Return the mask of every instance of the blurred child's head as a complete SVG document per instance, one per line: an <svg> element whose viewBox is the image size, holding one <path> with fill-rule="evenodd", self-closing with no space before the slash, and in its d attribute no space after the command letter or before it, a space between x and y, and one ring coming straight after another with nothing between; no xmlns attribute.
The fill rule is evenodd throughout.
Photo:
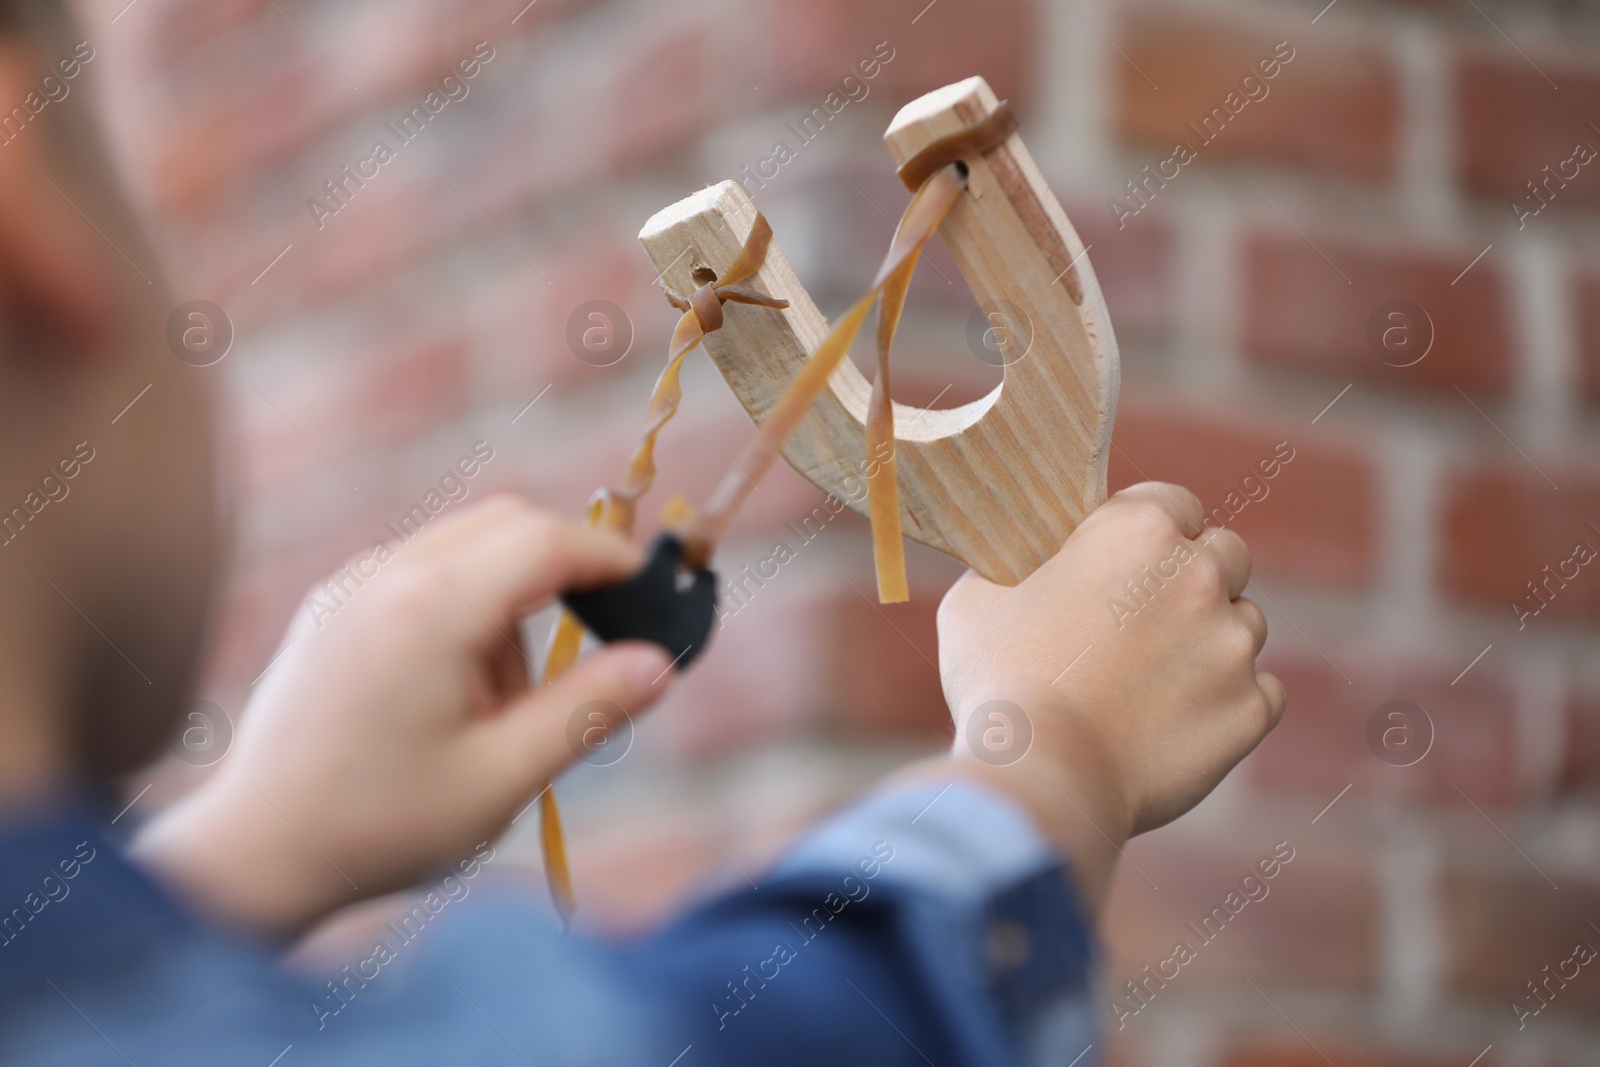
<svg viewBox="0 0 1600 1067"><path fill-rule="evenodd" d="M105 785L152 758L170 733L193 680L220 543L210 393L219 369L194 367L175 357L166 340L167 318L177 304L133 215L118 191L94 123L93 63L81 63L84 41L59 3L0 0L0 324L0 647L0 807L71 777Z"/></svg>

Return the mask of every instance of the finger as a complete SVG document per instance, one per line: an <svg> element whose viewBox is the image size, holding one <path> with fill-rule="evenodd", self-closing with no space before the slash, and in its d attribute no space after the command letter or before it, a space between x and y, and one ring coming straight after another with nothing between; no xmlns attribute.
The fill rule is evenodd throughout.
<svg viewBox="0 0 1600 1067"><path fill-rule="evenodd" d="M420 504L388 524L400 539L407 557L417 560L432 559L445 555L489 529L504 523L514 517L532 514L537 510L529 500L513 493L499 492L436 521L431 520L430 513Z"/></svg>
<svg viewBox="0 0 1600 1067"><path fill-rule="evenodd" d="M1248 599L1241 598L1234 602L1234 610L1253 638L1255 654L1259 655L1263 648L1268 635L1268 624L1263 612L1256 604Z"/></svg>
<svg viewBox="0 0 1600 1067"><path fill-rule="evenodd" d="M1285 687L1279 678L1273 674L1259 671L1256 676L1257 683L1267 698L1271 728L1280 722L1286 708L1287 696Z"/></svg>
<svg viewBox="0 0 1600 1067"><path fill-rule="evenodd" d="M500 642L490 654L488 666L492 685L499 700L508 700L528 689L532 683L529 672L534 663L526 652L520 628L514 625L505 634L507 640Z"/></svg>
<svg viewBox="0 0 1600 1067"><path fill-rule="evenodd" d="M1203 550L1211 552L1219 561L1230 600L1237 600L1242 594L1249 580L1252 568L1252 555L1243 539L1231 530L1225 529L1208 528L1200 540Z"/></svg>
<svg viewBox="0 0 1600 1067"><path fill-rule="evenodd" d="M584 660L550 684L516 699L503 714L478 725L474 744L478 758L522 794L531 794L580 757L614 762L626 748L607 750L605 746L631 744L631 719L654 704L670 684L674 672L670 656L658 646L638 641L609 645Z"/></svg>
<svg viewBox="0 0 1600 1067"><path fill-rule="evenodd" d="M526 511L485 526L475 536L456 545L445 564L446 574L476 609L491 620L509 620L528 612L559 591L594 587L627 578L643 565L643 550L612 531L581 526L538 511Z"/></svg>
<svg viewBox="0 0 1600 1067"><path fill-rule="evenodd" d="M1152 501L1164 507L1172 516L1187 537L1194 538L1204 530L1204 510L1198 498L1188 489L1169 483L1151 481L1137 484L1115 494L1108 503L1120 501Z"/></svg>

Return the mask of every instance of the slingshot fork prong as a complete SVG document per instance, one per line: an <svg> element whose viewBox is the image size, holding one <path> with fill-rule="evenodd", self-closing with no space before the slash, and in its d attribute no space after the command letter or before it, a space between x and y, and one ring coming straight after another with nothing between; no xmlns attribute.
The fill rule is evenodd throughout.
<svg viewBox="0 0 1600 1067"><path fill-rule="evenodd" d="M905 536L946 552L992 580L1012 585L1052 556L1074 527L1105 498L1107 458L1118 387L1118 355L1104 303L1084 248L1017 134L998 147L968 161L969 185L939 231L985 313L1000 315L1022 353L1010 353L1003 384L983 398L953 409L928 411L896 405L896 450ZM794 373L828 333L828 325L775 242L750 287L790 300L790 309L731 308L723 329L706 337L706 349L751 417L760 422ZM660 211L645 226L639 238L669 287L687 291L696 269L724 270L736 258L757 211L741 186L724 181ZM785 457L805 478L866 514L864 422L871 385L847 359L784 450ZM988 116L1000 103L982 78L972 78L923 96L901 110L884 137L898 165L932 142Z"/></svg>

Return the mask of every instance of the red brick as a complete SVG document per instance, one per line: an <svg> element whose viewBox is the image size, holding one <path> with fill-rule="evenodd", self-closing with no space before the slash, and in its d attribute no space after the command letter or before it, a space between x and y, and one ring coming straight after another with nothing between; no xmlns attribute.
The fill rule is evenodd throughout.
<svg viewBox="0 0 1600 1067"><path fill-rule="evenodd" d="M1103 291L1117 338L1164 338L1170 331L1175 300L1174 237L1169 223L1156 212L1144 212L1120 227L1101 204L1074 201L1065 205L1075 230L1089 251L1087 258Z"/></svg>
<svg viewBox="0 0 1600 1067"><path fill-rule="evenodd" d="M721 600L722 615L706 654L679 680L657 714L655 728L664 736L664 746L682 761L698 762L721 758L765 744L813 733L824 679L815 666L825 609L817 598L825 599L829 590L806 588L805 580L792 573L782 573L740 604L729 601L724 588ZM725 577L734 577L726 563L718 562Z"/></svg>
<svg viewBox="0 0 1600 1067"><path fill-rule="evenodd" d="M1249 542L1260 571L1344 588L1370 580L1376 557L1375 472L1365 455L1302 429L1243 428L1237 416L1225 420L1123 393L1114 433L1109 482L1113 491L1142 480L1170 481L1194 490L1209 513L1225 505L1245 477L1252 475L1269 489L1268 497L1246 504L1229 525ZM1271 480L1261 481L1256 464L1272 455L1277 444L1288 440L1295 455Z"/></svg>
<svg viewBox="0 0 1600 1067"><path fill-rule="evenodd" d="M155 189L161 209L178 213L191 211L243 176L304 146L318 130L324 129L339 107L333 102L353 91L321 58L313 57L285 61L279 68L262 75L264 82L239 86L219 98L194 102L198 114L180 114L171 122L171 131L154 154Z"/></svg>
<svg viewBox="0 0 1600 1067"><path fill-rule="evenodd" d="M1575 280L1574 286L1578 320L1577 324L1581 383L1584 392L1591 403L1600 405L1600 277L1592 275Z"/></svg>
<svg viewBox="0 0 1600 1067"><path fill-rule="evenodd" d="M382 351L381 361L374 359L366 372L353 376L344 395L335 398L306 431L323 428L317 439L323 449L335 453L390 445L409 440L463 413L467 408L467 363L465 350L459 338L444 336L396 343Z"/></svg>
<svg viewBox="0 0 1600 1067"><path fill-rule="evenodd" d="M1359 859L1314 851L1305 839L1287 838L1296 855L1266 884L1268 895L1250 903L1207 944L1185 925L1197 924L1272 852L1279 838L1248 848L1236 842L1218 848L1157 837L1142 838L1131 844L1108 903L1103 926L1108 958L1106 996L1125 996L1125 983L1171 955L1176 941L1186 941L1199 957L1181 967L1178 975L1124 1028L1138 1031L1178 999L1210 1001L1223 988L1237 987L1240 995L1256 996L1243 982L1247 978L1268 988L1280 982L1310 983L1347 990L1371 989L1379 972L1379 927L1377 889L1373 875Z"/></svg>
<svg viewBox="0 0 1600 1067"><path fill-rule="evenodd" d="M1394 168L1398 127L1397 78L1383 48L1333 36L1329 29L1314 38L1295 27L1266 29L1230 19L1149 8L1125 16L1118 37L1125 58L1110 56L1116 80L1116 119L1120 134L1160 153L1149 160L1166 159L1177 143L1188 143L1202 164L1228 159L1259 160L1372 179L1385 179ZM1267 97L1247 103L1208 143L1190 127L1218 108L1249 74L1269 89ZM1295 52L1271 80L1261 80L1257 61L1270 58L1277 43L1288 38Z"/></svg>
<svg viewBox="0 0 1600 1067"><path fill-rule="evenodd" d="M888 152L872 151L863 159L818 173L796 174L792 180L785 172L753 197L759 206L778 198L804 208L809 224L810 261L827 267L823 275L800 279L825 313L833 318L854 302L869 285L890 244L910 195L893 171ZM918 305L948 312L977 308L964 279L941 239L936 236L927 246L914 274L906 317L908 325L915 320ZM781 230L774 235L780 247L784 247L786 236ZM791 235L786 239L797 243L799 239Z"/></svg>
<svg viewBox="0 0 1600 1067"><path fill-rule="evenodd" d="M607 233L597 221L591 233L580 241L540 250L538 258L548 264L544 275L525 269L497 278L475 323L476 356L487 372L485 384L494 398L503 400L507 389L532 396L551 382L560 390L598 386L663 366L668 336L680 313L669 306L659 287L651 284L653 270L636 241ZM617 338L632 330L633 343L611 366L599 367L583 361L572 351L567 338L568 322L580 306L595 300L611 301L626 317L613 324ZM645 381L637 392L641 420L650 385Z"/></svg>
<svg viewBox="0 0 1600 1067"><path fill-rule="evenodd" d="M343 491L317 502L317 527L311 531L292 531L287 539L252 546L236 561L223 590L217 635L208 663L208 684L221 692L239 693L267 666L303 597L350 558L390 536L383 526L418 502L441 472L441 468L419 476L407 471L396 476L393 485L371 486L359 494L338 482ZM284 494L250 499L258 511L304 505L305 498ZM258 529L262 525L257 515L247 515ZM474 494L482 488L474 481Z"/></svg>
<svg viewBox="0 0 1600 1067"><path fill-rule="evenodd" d="M623 171L691 147L712 123L706 63L720 58L710 55L704 38L687 24L677 31L662 34L621 64L621 75L611 91L610 159L614 167Z"/></svg>
<svg viewBox="0 0 1600 1067"><path fill-rule="evenodd" d="M1452 252L1384 250L1368 245L1353 245L1315 233L1316 248L1298 233L1256 233L1246 243L1242 321L1243 343L1250 356L1263 365L1315 372L1338 379L1357 378L1390 387L1437 390L1459 401L1454 385L1472 394L1503 393L1511 383L1513 360L1508 300L1502 278L1494 262L1480 262L1461 275L1481 249L1462 248ZM1433 343L1421 360L1409 366L1392 366L1380 358L1386 323L1414 331L1405 335L1409 343L1421 343L1428 327L1378 313L1380 307L1398 299L1419 305L1432 323ZM1379 341L1368 341L1376 315Z"/></svg>
<svg viewBox="0 0 1600 1067"><path fill-rule="evenodd" d="M1577 143L1600 146L1590 121L1600 110L1600 70L1557 65L1544 56L1533 56L1544 72L1536 71L1529 60L1508 49L1489 53L1468 53L1457 58L1454 75L1459 145L1458 163L1460 180L1471 192L1504 202L1509 217L1518 217L1509 205L1532 195L1526 184L1544 177L1543 168L1569 160ZM1600 207L1600 166L1585 165L1573 180L1553 192L1555 208ZM1525 221L1529 227L1549 221L1541 217ZM1538 207L1539 200L1527 200L1528 207Z"/></svg>
<svg viewBox="0 0 1600 1067"><path fill-rule="evenodd" d="M772 540L753 537L725 552L718 566L723 579L720 625L713 631L711 649L670 694L658 728L675 754L698 762L775 741L823 733L857 746L887 739L940 747L949 739L951 728L938 677L934 618L942 587L913 570L913 601L900 605L877 606L865 523L842 515L818 533L814 547L786 529L780 535L796 554L791 562L768 568L762 581L746 573L739 561L769 559ZM861 561L858 570L828 570L827 557Z"/></svg>
<svg viewBox="0 0 1600 1067"><path fill-rule="evenodd" d="M308 208L309 189L259 227L230 225L219 219L195 232L195 263L188 275L208 281L237 324L274 321L288 315L336 303L400 278L428 252L439 252L445 239L480 231L493 237L493 231L447 186L448 197L399 173L380 173L381 185L375 180L319 230ZM505 248L503 270L529 269L511 249Z"/></svg>
<svg viewBox="0 0 1600 1067"><path fill-rule="evenodd" d="M940 597L920 588L908 604L878 605L874 577L870 570L848 578L855 586L841 585L822 621L825 653L817 666L826 683L824 694L826 723L842 734L859 736L880 733L906 733L947 741L952 734L951 716L944 699L939 676L935 618Z"/></svg>
<svg viewBox="0 0 1600 1067"><path fill-rule="evenodd" d="M791 100L798 119L849 74L861 75L855 64L872 56L879 42L887 42L894 56L870 82L868 100L876 99L886 107L897 107L945 84L981 73L1000 97L1026 109L1036 87L1036 51L1039 33L1036 5L1028 0L942 0L931 6L924 0L890 0L866 5L846 0L770 0L760 40L766 45L765 62L752 64L745 71L766 93Z"/></svg>
<svg viewBox="0 0 1600 1067"><path fill-rule="evenodd" d="M502 41L508 20L522 5L506 0L491 4L439 3L396 10L378 4L320 25L302 22L324 53L319 56L277 10L258 11L249 0L219 14L201 32L232 31L218 46L184 58L184 81L158 105L167 133L154 152L157 191L163 208L178 212L191 210L228 188L257 177L263 167L285 163L343 120L372 110L408 108L483 41ZM589 0L545 0L520 18L515 30L528 32L593 2ZM241 27L231 25L245 15L260 15ZM490 77L496 69L492 60L478 79Z"/></svg>
<svg viewBox="0 0 1600 1067"><path fill-rule="evenodd" d="M346 558L375 542L382 533L349 523L330 523L315 542L275 550L270 554L237 560L220 594L216 628L207 660L202 690L231 708L230 698L242 707L253 682L271 662L301 601L317 582L331 574Z"/></svg>
<svg viewBox="0 0 1600 1067"><path fill-rule="evenodd" d="M1309 1038L1287 1029L1275 1039L1254 1038L1229 1051L1220 1062L1219 1067L1325 1067L1330 1061L1342 1067L1459 1067L1483 1050L1462 1046L1455 1055L1420 1055L1397 1049L1365 1044L1354 1044L1348 1033L1333 1035L1315 1031ZM1502 1061L1491 1055L1473 1061L1473 1067L1494 1067ZM1308 1042L1315 1041L1315 1048Z"/></svg>
<svg viewBox="0 0 1600 1067"><path fill-rule="evenodd" d="M306 309L337 302L399 277L430 253L439 254L448 240L465 240L475 235L487 245L491 241L499 243L501 259L494 266L507 273L531 269L468 204L447 187L441 190L403 173L378 176L397 179L380 187L375 182L317 231L303 200L297 209L305 212L306 229L288 231L296 246L259 286L293 309ZM281 246L256 260L264 263L281 250ZM242 270L239 276L241 289L250 282Z"/></svg>
<svg viewBox="0 0 1600 1067"><path fill-rule="evenodd" d="M1569 701L1565 729L1566 739L1564 760L1560 778L1561 789L1568 792L1581 792L1600 799L1600 694L1591 690L1575 693Z"/></svg>
<svg viewBox="0 0 1600 1067"><path fill-rule="evenodd" d="M552 33L551 24L594 4L598 0L543 0L531 5L525 0L436 0L407 9L383 4L369 4L356 9L353 17L337 20L338 35L333 44L342 66L364 93L406 99L434 85L461 60L469 56L480 41L490 44L497 53L478 77L490 79L516 44L508 35L532 36Z"/></svg>
<svg viewBox="0 0 1600 1067"><path fill-rule="evenodd" d="M794 189L782 188L816 217L809 235L815 261L835 266L826 277L800 279L825 311L836 315L866 287L887 249L909 195L892 173L887 155L855 165L801 178ZM1103 290L1116 337L1143 340L1163 337L1170 333L1174 300L1174 235L1168 221L1148 212L1120 230L1110 222L1102 204L1070 197L1064 205L1080 238L1090 249L1087 257ZM914 350L919 363L927 342L913 340L917 322L927 313L958 314L977 309L965 281L942 242L937 239L930 244L914 276L910 300L896 351L904 356ZM989 365L970 358L958 325L950 334L948 347L960 349L974 377L987 384L964 399L975 399L999 381ZM897 366L909 369L912 361L897 356ZM774 237L781 248L787 237L781 230ZM767 203L767 194L757 190L757 204ZM941 405L954 407L956 390ZM935 393L949 383L949 377L934 388Z"/></svg>
<svg viewBox="0 0 1600 1067"><path fill-rule="evenodd" d="M1546 965L1554 974L1580 941L1600 949L1600 934L1592 924L1600 913L1600 885L1542 863L1558 891L1514 851L1506 849L1505 863L1515 865L1493 874L1466 867L1450 870L1445 882L1444 917L1451 950L1448 979L1451 990L1480 999L1509 1022L1516 1017L1512 1003L1528 1003L1527 981L1543 980ZM1585 966L1528 1026L1551 1022L1552 1015L1591 1023L1600 1009L1600 960ZM1502 827L1516 837L1515 828Z"/></svg>
<svg viewBox="0 0 1600 1067"><path fill-rule="evenodd" d="M1324 640L1317 643L1334 664L1324 661L1290 629L1277 629L1263 666L1281 677L1289 693L1289 707L1282 721L1246 762L1246 774L1263 787L1302 794L1310 801L1331 802L1348 784L1352 791L1339 803L1353 806L1381 797L1465 807L1468 798L1479 805L1507 806L1530 794L1519 780L1517 712L1509 690L1490 664L1480 663L1452 686L1451 681L1474 653L1463 648L1460 662L1398 663L1352 653ZM1432 724L1433 746L1412 766L1394 767L1380 760L1367 743L1368 723L1378 708L1392 700L1407 700L1422 707ZM1272 609L1264 607L1272 624L1279 622Z"/></svg>
<svg viewBox="0 0 1600 1067"><path fill-rule="evenodd" d="M657 528L658 509L678 493L697 505L705 502L732 467L731 458L756 430L730 393L722 392L711 401L686 400L684 409L659 436L655 454L657 474L654 490L644 501L638 516L638 537L649 538ZM550 455L527 453L518 456L525 484L537 499L576 515L595 488L620 485L628 462L642 434L650 381L640 377L637 401L612 412L588 437L573 442L556 463ZM775 462L735 517L728 537L764 539L823 503L823 494L783 462Z"/></svg>
<svg viewBox="0 0 1600 1067"><path fill-rule="evenodd" d="M287 605L268 604L269 594L275 590L286 593L285 589L246 571L240 562L235 562L218 593L211 636L198 692L210 699L221 700L230 695L244 691L270 660L274 637L269 635L269 619L279 623L290 614Z"/></svg>
<svg viewBox="0 0 1600 1067"><path fill-rule="evenodd" d="M247 478L253 493L275 493L313 472L315 477L333 477L330 462L347 478L351 472L346 457L415 440L467 410L469 366L460 340L441 333L405 341L394 337L387 346L338 369L297 367L291 384L288 376L251 383L239 396L249 421L243 431Z"/></svg>
<svg viewBox="0 0 1600 1067"><path fill-rule="evenodd" d="M1591 553L1600 551L1600 534L1591 523L1600 515L1600 477L1545 463L1540 465L1561 489L1557 490L1521 458L1514 456L1455 473L1448 482L1440 554L1439 583L1451 595L1491 611L1526 630L1560 619L1600 621L1600 561L1569 564L1578 545L1587 544ZM1529 589L1529 582L1539 583L1539 598ZM1539 614L1524 617L1522 611L1535 611Z"/></svg>

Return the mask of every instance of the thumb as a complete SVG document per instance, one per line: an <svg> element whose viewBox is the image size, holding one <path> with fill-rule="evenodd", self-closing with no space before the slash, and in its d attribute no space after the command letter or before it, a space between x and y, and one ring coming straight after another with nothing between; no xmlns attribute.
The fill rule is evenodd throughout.
<svg viewBox="0 0 1600 1067"><path fill-rule="evenodd" d="M502 780L515 782L522 791L540 788L576 760L605 767L622 759L632 745L633 716L647 710L664 694L674 675L671 657L656 644L629 642L605 646L547 685L525 693L507 707L503 714L481 723L477 748L488 766L500 767Z"/></svg>

